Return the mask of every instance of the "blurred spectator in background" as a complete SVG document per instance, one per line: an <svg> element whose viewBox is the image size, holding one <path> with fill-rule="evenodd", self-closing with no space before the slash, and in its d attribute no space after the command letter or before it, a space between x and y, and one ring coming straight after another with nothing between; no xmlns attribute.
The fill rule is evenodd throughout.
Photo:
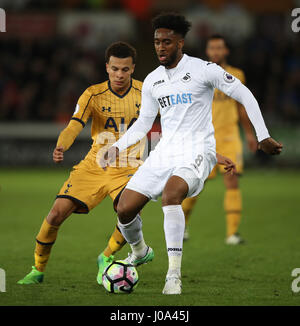
<svg viewBox="0 0 300 326"><path fill-rule="evenodd" d="M140 54L142 64L137 64L137 72L142 69L139 78L145 77L153 66L149 45L152 41L150 18L155 11L170 8L172 1L128 0L0 0L0 6L7 11L8 28L10 12L15 16L12 24L16 25L18 14L24 18L26 13L33 15L43 12L49 14L49 23L34 25L30 16L24 30L29 29L23 38L19 36L19 31L9 34L10 28L0 37L0 119L7 121L26 121L31 120L64 122L68 121L73 112L78 97L88 85L103 81L106 77L103 49L106 45L104 41L108 36L126 40L129 28L123 28L116 25L120 18L113 20L114 30L109 26L101 31L101 37L95 37L95 25L89 25L89 20L82 21L71 34L61 33L60 9L74 10L74 17L69 16L64 20L65 28L75 19L82 19L76 14L95 13L103 14L99 20L103 20L108 11L118 12L134 22L135 38L132 42ZM234 43L231 49L231 59L237 66L245 71L248 86L260 104L262 110L267 120L273 122L300 123L300 33L293 35L287 26L287 15L279 5L275 13L259 13L252 16L254 30L245 38L236 39L236 35L232 35ZM219 0L212 2L213 8L208 9L208 2L204 5L195 0L181 0L176 2L174 9L205 12L218 13L222 10L238 14L243 12L241 8L226 1ZM215 32L208 24L203 23L196 27L199 35L196 42L186 45L188 54L205 58L203 46L206 43L202 39ZM29 37L32 32L36 33L40 27L40 35ZM250 6L257 4L244 0L244 4ZM45 23L45 17L39 18ZM29 24L33 25L31 31Z"/></svg>

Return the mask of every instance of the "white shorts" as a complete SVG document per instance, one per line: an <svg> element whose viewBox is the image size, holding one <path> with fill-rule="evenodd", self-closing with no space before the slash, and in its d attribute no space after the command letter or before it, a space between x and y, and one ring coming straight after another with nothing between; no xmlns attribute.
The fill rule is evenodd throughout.
<svg viewBox="0 0 300 326"><path fill-rule="evenodd" d="M198 195L202 190L204 186L204 183L217 162L215 153L209 152L200 156L198 162L192 162L183 166L167 167L153 167L150 157L147 158L143 165L139 167L136 173L132 177L128 183L126 188L140 193L153 200L157 200L158 197L161 196L165 186L170 177L174 175L178 176L185 180L188 185L189 189L187 197L192 197Z"/></svg>

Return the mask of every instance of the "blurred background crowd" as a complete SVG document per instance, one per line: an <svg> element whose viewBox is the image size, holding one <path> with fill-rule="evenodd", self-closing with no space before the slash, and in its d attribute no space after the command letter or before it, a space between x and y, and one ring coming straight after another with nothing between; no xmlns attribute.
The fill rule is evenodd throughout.
<svg viewBox="0 0 300 326"><path fill-rule="evenodd" d="M291 16L292 9L300 6L300 1L288 0L283 1L237 0L107 0L0 0L0 7L6 11L6 33L0 33L0 122L13 122L44 121L58 123L66 123L72 115L78 98L89 85L106 80L104 53L105 47L113 41L122 40L127 41L136 47L138 54L138 60L134 77L141 80L158 64L154 54L151 18L161 11L180 11L194 24L187 38L185 50L187 54L200 57L205 59L205 41L213 33L221 33L227 38L230 48L229 63L244 70L246 77L246 83L257 99L268 125L299 130L300 114L300 32L296 33L292 31L291 24L295 18Z"/></svg>
<svg viewBox="0 0 300 326"><path fill-rule="evenodd" d="M236 39L236 34L228 30L223 30L231 47L230 63L244 70L247 78L247 84L258 100L264 113L277 122L300 123L300 34L293 33L289 27L292 3L283 0L281 6L273 8L275 1L270 1L269 11L261 7L261 3L257 1L257 8L251 1L193 1L107 0L51 0L46 1L30 0L1 1L0 6L7 11L7 32L1 34L0 47L0 118L4 120L38 120L67 121L72 113L78 97L88 85L106 80L104 50L107 44L114 40L94 31L95 20L88 22L89 12L93 16L99 14L99 25L102 25L101 18L108 12L116 13L116 20L120 14L129 18L124 23L123 28L132 28L133 32L127 31L122 36L121 29L118 36L133 43L138 49L139 60L135 74L141 79L156 65L155 58L152 50L148 51L143 50L153 47L150 20L153 15L161 10L171 9L193 14L193 25L197 30L192 42L187 43L186 51L190 54L205 58L204 48L205 40L210 34L216 31L210 21L201 19L204 12L211 16L215 13L220 16L227 15L229 21L232 14L244 16L250 26L248 31ZM73 20L68 27L62 26L63 19L71 21L73 12ZM236 30L241 25L237 21ZM88 41L94 37L94 41Z"/></svg>

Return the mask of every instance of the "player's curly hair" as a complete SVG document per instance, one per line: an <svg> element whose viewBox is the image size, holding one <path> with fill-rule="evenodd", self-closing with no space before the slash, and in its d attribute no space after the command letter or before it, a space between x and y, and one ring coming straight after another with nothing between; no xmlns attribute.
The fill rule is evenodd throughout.
<svg viewBox="0 0 300 326"><path fill-rule="evenodd" d="M191 22L187 21L185 17L175 12L167 12L157 15L152 21L152 25L154 30L161 28L164 28L172 30L176 33L181 35L184 38L191 27Z"/></svg>
<svg viewBox="0 0 300 326"><path fill-rule="evenodd" d="M125 42L120 41L118 42L113 43L106 49L105 53L105 57L106 63L108 63L111 56L113 56L119 58L123 58L132 57L132 60L134 64L136 63L136 59L137 55L136 50L134 47L129 44Z"/></svg>

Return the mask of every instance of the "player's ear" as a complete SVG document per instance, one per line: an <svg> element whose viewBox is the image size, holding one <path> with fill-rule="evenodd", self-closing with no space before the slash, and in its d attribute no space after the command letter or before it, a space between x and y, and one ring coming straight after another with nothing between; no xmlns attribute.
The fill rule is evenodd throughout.
<svg viewBox="0 0 300 326"><path fill-rule="evenodd" d="M107 62L106 65L106 72L109 73L109 66Z"/></svg>
<svg viewBox="0 0 300 326"><path fill-rule="evenodd" d="M184 39L183 38L178 41L179 48L181 51L184 46Z"/></svg>

